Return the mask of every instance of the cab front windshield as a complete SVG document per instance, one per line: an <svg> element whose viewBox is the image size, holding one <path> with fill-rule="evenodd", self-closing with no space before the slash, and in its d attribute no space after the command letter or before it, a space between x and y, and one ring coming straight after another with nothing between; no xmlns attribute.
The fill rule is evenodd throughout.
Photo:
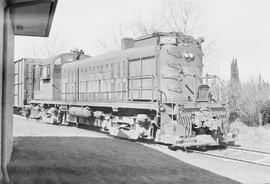
<svg viewBox="0 0 270 184"><path fill-rule="evenodd" d="M199 85L197 97L197 101L208 101L209 99L209 86L207 85L201 85L200 87Z"/></svg>

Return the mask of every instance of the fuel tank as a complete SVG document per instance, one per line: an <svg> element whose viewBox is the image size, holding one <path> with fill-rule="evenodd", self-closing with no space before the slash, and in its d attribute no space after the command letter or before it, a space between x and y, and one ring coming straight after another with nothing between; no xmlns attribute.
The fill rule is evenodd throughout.
<svg viewBox="0 0 270 184"><path fill-rule="evenodd" d="M71 116L76 116L80 117L89 118L91 115L92 117L92 113L90 109L91 108L84 107L86 108L78 107L70 107L68 110L68 114L73 115Z"/></svg>

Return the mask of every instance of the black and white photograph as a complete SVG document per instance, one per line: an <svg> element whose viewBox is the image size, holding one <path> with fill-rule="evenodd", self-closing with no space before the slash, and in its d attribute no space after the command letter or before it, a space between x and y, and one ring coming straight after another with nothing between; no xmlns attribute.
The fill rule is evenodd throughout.
<svg viewBox="0 0 270 184"><path fill-rule="evenodd" d="M270 49L270 0L77 0L0 0L0 128L0 184L241 184L270 184L270 61L269 57Z"/></svg>

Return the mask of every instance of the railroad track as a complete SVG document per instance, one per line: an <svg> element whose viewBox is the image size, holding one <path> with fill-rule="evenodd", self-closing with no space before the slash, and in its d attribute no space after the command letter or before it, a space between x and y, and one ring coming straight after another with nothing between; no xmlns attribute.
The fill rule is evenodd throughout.
<svg viewBox="0 0 270 184"><path fill-rule="evenodd" d="M209 156L229 160L246 163L268 167L270 168L270 152L267 152L258 150L254 150L246 148L231 146L226 146L226 149L223 149L221 152L217 153L215 151L211 150L207 150L202 151L197 149L187 148L185 150L190 152L193 153ZM263 157L263 159L251 160L241 158L242 154L244 153L250 153L259 155ZM243 153L238 155L240 155L240 158L235 156L235 154L228 153L229 150L233 150L240 153L240 152ZM264 159L269 160L269 163L264 163L261 161L266 160ZM233 156L228 156L228 155L232 155ZM163 145L163 146L168 147L164 145ZM162 144L160 144L161 147ZM231 152L234 153L236 152Z"/></svg>
<svg viewBox="0 0 270 184"><path fill-rule="evenodd" d="M268 155L270 155L270 152L260 151L262 150L255 150L246 148L231 146L227 146L227 149L230 149L241 150L249 152L260 153Z"/></svg>
<svg viewBox="0 0 270 184"><path fill-rule="evenodd" d="M220 158L228 160L251 164L258 165L270 168L270 153L262 151L249 149L245 148L236 147L232 146L228 146L227 148L220 152L214 151L202 151L195 149L187 148L186 150L197 154L206 155L212 157ZM245 157L253 157L260 157L262 158L245 159ZM265 161L268 161L268 163L263 162ZM250 154L249 156L247 155Z"/></svg>

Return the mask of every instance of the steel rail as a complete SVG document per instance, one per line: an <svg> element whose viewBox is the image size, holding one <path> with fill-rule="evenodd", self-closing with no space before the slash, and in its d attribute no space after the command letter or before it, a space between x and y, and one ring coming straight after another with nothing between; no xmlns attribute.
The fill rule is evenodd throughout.
<svg viewBox="0 0 270 184"><path fill-rule="evenodd" d="M238 147L232 146L227 146L227 148L238 150L246 151L247 152L251 152L263 154L270 155L270 152L260 151L261 150L256 150L245 148Z"/></svg>
<svg viewBox="0 0 270 184"><path fill-rule="evenodd" d="M185 149L193 153L195 153L205 155L214 157L221 158L229 160L233 160L235 161L247 163L251 164L258 165L266 167L270 167L270 164L266 164L252 161L248 160L241 159L229 157L224 156L220 155L213 154L200 151L199 151L192 149ZM253 151L255 151L254 149ZM269 154L268 152L267 154Z"/></svg>

